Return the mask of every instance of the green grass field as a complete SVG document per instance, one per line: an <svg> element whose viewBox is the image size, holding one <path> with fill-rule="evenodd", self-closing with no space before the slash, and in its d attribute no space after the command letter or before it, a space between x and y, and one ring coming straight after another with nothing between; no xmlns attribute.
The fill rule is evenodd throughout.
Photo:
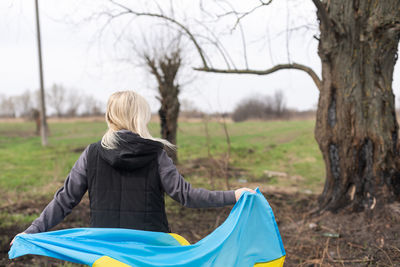
<svg viewBox="0 0 400 267"><path fill-rule="evenodd" d="M98 141L107 128L104 122L58 122L49 124L50 132L49 147L41 148L40 138L34 135L34 123L6 122L0 123L0 167L2 171L0 177L0 192L2 196L7 196L8 201L20 200L24 198L31 198L32 196L53 194L55 189L59 187L83 149L90 143ZM230 165L236 168L246 170L244 179L262 183L266 182L283 187L288 185L286 181L274 177L267 179L263 171L268 170L285 172L292 176L301 176L301 186L312 191L320 190L324 174L324 167L321 155L313 134L315 121L311 120L281 121L228 123L228 129L231 140L231 152ZM198 122L180 122L178 132L178 154L181 166L192 160L207 157L207 146L204 123ZM225 154L227 150L227 144L222 124L215 122L208 123L210 138L210 148L212 156L217 158ZM149 127L154 136L159 136L159 127L157 123L151 123ZM190 180L190 173L185 176Z"/></svg>
<svg viewBox="0 0 400 267"><path fill-rule="evenodd" d="M361 262L373 266L391 266L398 261L399 242L397 236L399 229L398 217L388 209L380 210L375 220L371 220L371 213L352 213L324 214L315 218L309 218L309 211L314 208L323 185L325 173L323 160L314 136L315 120L294 120L292 121L252 121L227 124L231 140L230 179L231 188L259 186L273 207L287 252L287 266L297 266L316 263L322 265L329 261L335 266L341 261L356 266ZM40 138L34 135L34 127L33 123L11 122L0 122L0 266L52 266L75 267L81 266L44 257L25 256L13 261L8 260L6 254L9 248L9 243L15 234L25 229L39 214L60 186L80 154L87 145L100 139L106 128L105 122L63 121L50 123L50 145L44 149L41 145ZM209 175L214 175L216 190L225 189L224 177L218 172L213 172L227 152L227 145L223 125L217 122L209 122L210 148L213 160L208 157L208 149L204 122L180 122L178 133L178 143L179 169L194 187L213 188ZM229 214L230 207L214 209L186 209L170 198L166 198L166 211L172 230L195 242L213 231ZM64 229L76 227L83 227L88 224L89 199L86 197L67 218L53 229ZM271 177L265 174L265 170L288 173L286 177L277 176ZM150 129L154 136L158 136L159 128L158 123L150 123ZM323 234L337 233L340 238L331 238ZM310 223L315 223L321 229L317 230L310 229ZM332 256L323 258L325 254ZM364 223L368 217L368 224Z"/></svg>

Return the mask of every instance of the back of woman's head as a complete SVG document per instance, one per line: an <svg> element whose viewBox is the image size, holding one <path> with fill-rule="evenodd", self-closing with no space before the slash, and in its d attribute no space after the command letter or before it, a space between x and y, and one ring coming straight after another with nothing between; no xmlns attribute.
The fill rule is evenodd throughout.
<svg viewBox="0 0 400 267"><path fill-rule="evenodd" d="M174 149L174 145L166 140L152 137L148 129L147 124L149 123L151 116L151 112L150 107L146 100L140 95L132 91L120 91L112 94L109 98L105 115L105 118L108 126L108 130L103 137L101 143L104 148L109 149L114 149L118 147L119 138L116 132L125 129L133 132L144 138L158 141L171 148Z"/></svg>

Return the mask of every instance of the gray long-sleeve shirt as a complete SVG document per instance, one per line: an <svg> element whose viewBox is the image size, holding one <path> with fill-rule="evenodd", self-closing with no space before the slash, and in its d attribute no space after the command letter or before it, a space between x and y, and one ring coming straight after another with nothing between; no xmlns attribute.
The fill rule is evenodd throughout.
<svg viewBox="0 0 400 267"><path fill-rule="evenodd" d="M53 199L46 207L41 214L24 232L27 233L35 233L48 231L63 220L81 200L88 188L86 172L88 148L88 146L81 155L71 170L65 181L64 185L56 192ZM234 191L211 191L201 188L192 188L190 184L180 175L176 167L171 159L163 149L158 155L158 159L159 171L161 182L165 191L170 197L179 202L184 206L194 208L217 207L236 204L235 194Z"/></svg>

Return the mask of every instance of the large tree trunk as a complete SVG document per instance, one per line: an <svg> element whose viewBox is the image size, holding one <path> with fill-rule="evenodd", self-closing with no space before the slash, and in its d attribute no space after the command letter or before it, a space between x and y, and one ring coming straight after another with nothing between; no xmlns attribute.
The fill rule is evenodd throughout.
<svg viewBox="0 0 400 267"><path fill-rule="evenodd" d="M322 86L319 99L315 135L317 141L322 152L326 167L326 183L320 199L321 210L337 210L347 206L354 210L371 209L386 202L400 199L400 166L399 161L398 126L395 110L395 99L392 89L392 77L397 55L400 28L400 7L398 0L359 0L324 0L318 11L321 32L319 46L319 54L322 61Z"/></svg>

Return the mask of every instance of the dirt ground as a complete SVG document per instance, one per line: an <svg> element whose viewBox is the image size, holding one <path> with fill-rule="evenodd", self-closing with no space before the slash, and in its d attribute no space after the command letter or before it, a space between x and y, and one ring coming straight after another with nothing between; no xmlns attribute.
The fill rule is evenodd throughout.
<svg viewBox="0 0 400 267"><path fill-rule="evenodd" d="M344 211L337 214L326 213L322 215L311 217L308 212L313 209L317 202L317 196L297 193L293 194L275 192L268 195L268 199L274 211L279 227L287 254L285 266L400 266L400 205L392 205L379 211L358 213L354 214ZM208 209L190 209L181 207L175 203L168 208L168 217L173 232L180 233L193 244L211 232L226 219L230 211L231 207ZM9 242L15 234L25 229L26 225L20 225L5 229L0 229L0 266L60 266L62 261L39 256L24 256L12 261L8 260L7 253L9 249ZM88 201L86 197L74 210L56 229L76 227L84 227L88 225L89 213ZM6 208L8 212L39 213L47 203L42 200Z"/></svg>

